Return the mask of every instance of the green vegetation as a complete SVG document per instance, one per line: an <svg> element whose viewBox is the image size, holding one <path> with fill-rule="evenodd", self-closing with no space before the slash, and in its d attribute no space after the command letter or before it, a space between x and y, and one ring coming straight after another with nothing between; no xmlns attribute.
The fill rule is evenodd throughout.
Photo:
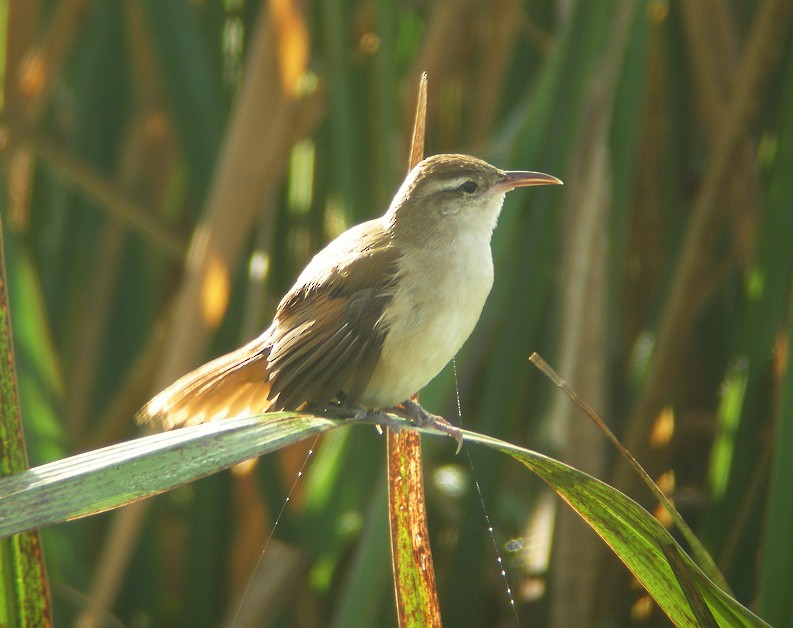
<svg viewBox="0 0 793 628"><path fill-rule="evenodd" d="M469 152L505 168L548 171L566 181L563 190L533 189L510 193L494 241L496 284L476 331L455 362L422 393L422 405L458 423L458 396L464 427L514 445L479 438L457 457L448 438L423 438L427 509L443 621L449 627L516 624L487 527L492 524L521 625L662 625L668 620L581 519L510 455L569 489L565 498L579 511L601 521L600 534L641 529L658 544L636 557L684 567L674 594L692 604L675 617L704 623L703 598L720 625L755 621L709 585L664 533L608 487L522 448L544 452L621 490L667 523L652 497L583 416L527 359L536 350L596 409L665 490L712 555L736 599L773 625L793 624L792 517L793 376L788 366L793 228L793 61L790 0L525 2L516 1L411 3L271 0L81 2L0 3L4 49L0 138L4 161L0 210L18 394L29 461L32 467L142 436L133 414L154 393L197 364L258 334L310 255L349 225L383 212L405 170L419 74L429 72L427 153ZM283 448L254 420L235 446L254 449L258 429L273 453L124 509L44 528L41 537L56 625L217 625L237 614L237 625L380 626L396 623L385 500L385 442L371 426L335 428ZM47 587L35 575L36 536L0 539L1 619L36 616ZM145 475L167 482L160 472L185 452L107 467L106 506L132 499ZM16 403L2 395L1 473L18 473L24 460L14 422ZM0 481L0 529L27 514L4 506L31 473ZM288 424L289 441L329 428L308 420ZM14 390L4 365L0 386ZM29 578L21 587L13 568Z"/></svg>

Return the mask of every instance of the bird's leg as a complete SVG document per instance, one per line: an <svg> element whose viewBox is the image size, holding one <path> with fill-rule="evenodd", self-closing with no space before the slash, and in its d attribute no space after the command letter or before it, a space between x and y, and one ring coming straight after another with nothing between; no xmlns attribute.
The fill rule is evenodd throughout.
<svg viewBox="0 0 793 628"><path fill-rule="evenodd" d="M462 431L457 427L450 423L442 417L428 412L418 402L408 399L402 403L386 410L401 417L405 418L418 427L431 427L452 437L457 441L457 454L461 450L463 440Z"/></svg>
<svg viewBox="0 0 793 628"><path fill-rule="evenodd" d="M382 432L381 427L385 426L399 429L399 425L395 424L388 414L392 414L408 420L417 427L431 427L454 438L457 443L457 454L461 450L463 438L461 430L440 416L428 412L418 403L410 399L390 408L384 409L367 408L352 404L344 398L339 398L339 400L317 405L308 404L304 410L333 418L372 423Z"/></svg>

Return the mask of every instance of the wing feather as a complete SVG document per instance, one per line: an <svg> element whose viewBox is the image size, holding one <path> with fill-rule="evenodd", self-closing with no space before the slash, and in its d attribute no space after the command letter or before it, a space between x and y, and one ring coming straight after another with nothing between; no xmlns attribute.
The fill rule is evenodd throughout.
<svg viewBox="0 0 793 628"><path fill-rule="evenodd" d="M364 392L381 351L386 331L379 326L384 309L392 299L398 271L399 254L387 238L359 237L354 252L323 251L304 272L298 285L281 303L272 326L271 349L268 359L270 398L276 408L298 407L302 402L325 403L341 394L355 404ZM328 266L327 257L337 262ZM313 264L321 271L312 269Z"/></svg>
<svg viewBox="0 0 793 628"><path fill-rule="evenodd" d="M298 409L307 402L323 404L339 396L356 403L364 392L381 352L386 331L380 325L383 312L392 299L399 266L399 255L380 219L357 226L338 238L315 257L280 304L272 324L260 337L242 347L187 374L152 399L137 415L139 422L154 422L167 429L218 419L249 415L270 410Z"/></svg>

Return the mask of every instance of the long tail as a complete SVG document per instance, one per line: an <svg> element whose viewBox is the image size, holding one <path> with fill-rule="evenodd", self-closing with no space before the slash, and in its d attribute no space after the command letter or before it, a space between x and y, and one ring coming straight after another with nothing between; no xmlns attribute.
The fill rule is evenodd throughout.
<svg viewBox="0 0 793 628"><path fill-rule="evenodd" d="M209 421L246 416L266 412L273 404L268 399L270 388L267 375L267 360L270 348L266 333L240 348L214 360L185 375L153 398L137 413L136 418L140 424L150 423L165 430L203 423Z"/></svg>

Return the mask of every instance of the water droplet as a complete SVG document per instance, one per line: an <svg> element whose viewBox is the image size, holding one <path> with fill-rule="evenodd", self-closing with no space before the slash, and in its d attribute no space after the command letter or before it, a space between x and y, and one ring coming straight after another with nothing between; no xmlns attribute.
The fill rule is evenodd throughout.
<svg viewBox="0 0 793 628"><path fill-rule="evenodd" d="M523 546L523 541L520 539L515 539L508 541L505 547L508 551L513 552L521 550Z"/></svg>

